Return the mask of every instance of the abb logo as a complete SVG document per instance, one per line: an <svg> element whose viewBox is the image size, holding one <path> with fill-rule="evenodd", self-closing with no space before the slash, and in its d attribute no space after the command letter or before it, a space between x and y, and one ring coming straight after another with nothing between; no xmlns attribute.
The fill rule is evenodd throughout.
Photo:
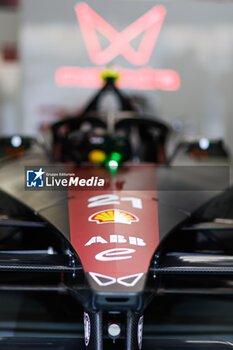
<svg viewBox="0 0 233 350"><path fill-rule="evenodd" d="M80 26L87 50L90 58L93 63L100 65L107 64L120 54L133 65L143 65L148 63L161 28L166 14L166 9L162 6L157 5L126 28L123 31L119 32L114 28L91 8L85 3L80 3L75 8L75 10ZM102 50L97 36L96 29L110 41L110 45L106 49ZM130 42L143 32L145 32L138 51L137 51L131 47Z"/></svg>
<svg viewBox="0 0 233 350"><path fill-rule="evenodd" d="M130 236L129 235L128 242L124 235L119 235L113 234L115 235L110 235L109 241L100 236L94 236L88 240L88 241L85 245L85 246L89 246L93 244L102 243L102 244L113 243L125 243L129 242L129 244L133 245L142 246L146 246L146 244L142 238L141 238Z"/></svg>

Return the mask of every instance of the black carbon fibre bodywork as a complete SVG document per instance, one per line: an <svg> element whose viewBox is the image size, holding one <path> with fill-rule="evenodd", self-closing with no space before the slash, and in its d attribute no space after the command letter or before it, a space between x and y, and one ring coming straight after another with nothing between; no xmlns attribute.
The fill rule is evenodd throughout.
<svg viewBox="0 0 233 350"><path fill-rule="evenodd" d="M29 350L38 350L43 348L45 350L84 350L83 339L57 339L49 338L41 339L37 338L27 339L19 338L14 339L8 338L10 339L1 339L0 343L1 349L7 350L11 350L15 349L20 350L26 349ZM211 340L207 341L202 340L196 341L181 341L170 339L172 340L164 340L156 341L156 343L152 340L144 340L143 350L155 350L159 349L168 350L229 350L232 348L232 343L225 341L215 341ZM109 341L105 341L106 348L122 350L124 349L123 341L119 341L115 346Z"/></svg>
<svg viewBox="0 0 233 350"><path fill-rule="evenodd" d="M187 177L186 183L182 182L184 190L174 191L175 185L180 178L180 171L174 171L171 178L171 168L157 168L156 172L159 186L163 189L167 181L172 179L174 184L170 181L170 190L161 190L158 186L158 196L151 199L158 203L159 225L159 235L160 243L151 262L151 267L144 281L143 292L131 289L130 294L126 287L123 293L116 290L114 293L92 287L92 283L83 271L81 262L71 244L68 211L69 195L64 191L25 191L25 165L36 166L31 156L27 158L5 164L0 173L1 186L4 190L0 199L0 206L5 217L0 221L0 227L5 229L16 228L23 230L22 238L26 245L28 251L19 254L12 247L10 252L0 252L0 270L3 281L0 285L0 290L39 291L55 291L70 294L79 302L90 315L92 333L87 348L93 350L106 348L106 343L100 340L108 337L106 329L103 329L102 316L104 324L108 313L108 323L119 319L110 312L118 312L125 317L122 323L123 331L126 341L124 345L117 339L117 344L128 350L140 349L138 344L138 325L139 319L152 297L168 294L189 293L200 293L204 290L209 293L229 293L231 289L227 284L233 271L233 260L230 255L224 255L221 251L210 256L212 260L208 260L209 255L195 251L191 252L190 244L186 244L183 235L188 233L190 242L195 242L195 227L192 222L193 218L191 214L208 200L216 196L220 191L204 191L209 186L203 181L203 190L195 178ZM52 246L56 254L41 253L42 249L47 249ZM30 248L39 250L36 254L30 254ZM148 342L148 348L153 349L153 342ZM41 160L46 166L46 159L41 155ZM17 179L13 171L16 167L18 172ZM73 346L72 341L64 346ZM197 257L196 262L192 260L193 255ZM20 272L20 284L18 276L16 272ZM192 200L186 201L190 195ZM127 172L125 179L127 187ZM181 234L181 240L176 238ZM209 282L214 276L214 282ZM198 231L203 231L201 226ZM220 276L216 277L216 271Z"/></svg>

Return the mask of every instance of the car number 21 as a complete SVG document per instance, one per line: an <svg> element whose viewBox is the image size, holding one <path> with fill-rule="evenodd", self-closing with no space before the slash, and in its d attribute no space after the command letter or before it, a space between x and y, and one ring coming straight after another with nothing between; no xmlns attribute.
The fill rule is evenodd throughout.
<svg viewBox="0 0 233 350"><path fill-rule="evenodd" d="M133 208L140 209L142 209L142 201L140 198L134 197L119 197L118 195L110 194L106 194L104 195L100 195L89 198L88 201L89 202L88 207L90 208L99 206L114 205L120 204L120 202L131 202Z"/></svg>

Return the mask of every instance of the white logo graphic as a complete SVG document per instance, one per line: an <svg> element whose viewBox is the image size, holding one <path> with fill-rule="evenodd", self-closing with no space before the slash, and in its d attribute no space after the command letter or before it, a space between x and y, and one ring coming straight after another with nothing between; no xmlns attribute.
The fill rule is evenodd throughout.
<svg viewBox="0 0 233 350"><path fill-rule="evenodd" d="M129 254L135 253L135 249L125 248L115 248L113 249L105 250L105 251L98 253L95 257L97 260L102 261L108 261L121 260L130 259L133 257L130 255L126 255ZM124 255L126 256L121 256Z"/></svg>
<svg viewBox="0 0 233 350"><path fill-rule="evenodd" d="M106 286L116 283L116 279L112 277L96 273L91 272L89 273L91 277L95 280L95 282L101 286Z"/></svg>
<svg viewBox="0 0 233 350"><path fill-rule="evenodd" d="M136 274L132 275L119 278L118 279L117 281L118 283L128 287L132 287L136 285L139 280L140 280L143 275L143 273L139 273L141 274Z"/></svg>
<svg viewBox="0 0 233 350"><path fill-rule="evenodd" d="M109 235L109 237L108 241L101 236L95 236L91 237L85 245L85 246L89 246L93 244L99 244L99 243L103 244L112 243L116 243L123 244L129 242L130 245L142 246L146 246L146 244L142 238L141 238L130 236L129 235L128 242L125 236L123 235L111 234L113 235Z"/></svg>
<svg viewBox="0 0 233 350"><path fill-rule="evenodd" d="M116 283L123 285L127 287L132 287L136 285L139 281L143 275L143 273L134 274L134 275L125 276L118 278L116 278L100 274L92 272L89 272L89 274L99 286L107 286Z"/></svg>
<svg viewBox="0 0 233 350"><path fill-rule="evenodd" d="M118 195L108 194L104 194L106 195L101 195L92 197L88 199L89 204L88 205L89 208L93 207L109 205L113 205L120 204L120 201L127 201L131 202L133 208L142 209L142 201L140 198L132 197L121 197L121 199Z"/></svg>

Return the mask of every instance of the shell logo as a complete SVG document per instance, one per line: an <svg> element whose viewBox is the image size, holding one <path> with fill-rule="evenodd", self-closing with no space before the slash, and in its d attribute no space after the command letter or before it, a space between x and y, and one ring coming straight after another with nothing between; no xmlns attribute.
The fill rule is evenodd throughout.
<svg viewBox="0 0 233 350"><path fill-rule="evenodd" d="M129 212L124 211L119 209L108 209L110 210L101 211L91 215L88 220L92 222L97 222L98 224L111 223L117 223L130 224L133 222L138 222L139 220L137 216Z"/></svg>

